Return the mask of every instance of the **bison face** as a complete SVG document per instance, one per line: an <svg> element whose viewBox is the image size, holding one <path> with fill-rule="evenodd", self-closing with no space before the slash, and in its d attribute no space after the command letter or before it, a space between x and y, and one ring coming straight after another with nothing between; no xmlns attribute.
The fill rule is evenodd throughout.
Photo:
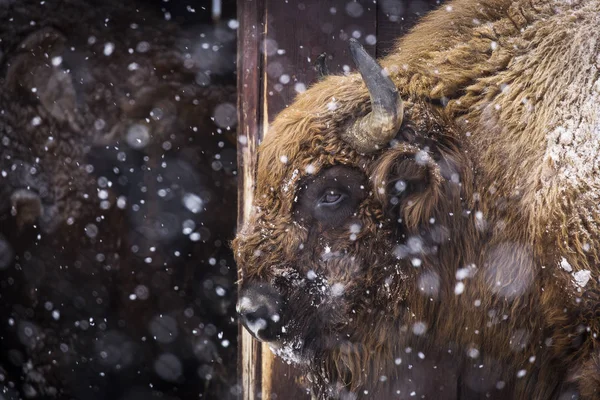
<svg viewBox="0 0 600 400"><path fill-rule="evenodd" d="M259 163L252 215L234 242L237 260L243 271L241 296L238 308L243 324L257 339L268 342L275 353L287 360L307 365L324 383L337 381L356 387L394 361L394 352L405 347L409 337L426 332L425 311L435 307L441 277L437 266L446 255L444 248L454 230L466 219L461 214L461 178L467 170L450 126L430 103L415 101L400 104L398 99L377 99L383 90L397 96L396 87L370 57L370 65L386 87L374 87L362 65L359 52L357 63L367 87L362 86L359 75L328 78L299 97L295 103L277 117L259 151Z"/></svg>

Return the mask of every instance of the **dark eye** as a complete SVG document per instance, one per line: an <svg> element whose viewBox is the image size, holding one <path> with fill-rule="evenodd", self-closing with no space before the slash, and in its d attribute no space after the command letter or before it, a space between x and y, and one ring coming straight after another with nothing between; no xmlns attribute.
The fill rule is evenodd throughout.
<svg viewBox="0 0 600 400"><path fill-rule="evenodd" d="M321 198L319 202L320 204L328 206L336 205L342 202L346 197L346 195L339 192L335 190L327 190L326 192Z"/></svg>
<svg viewBox="0 0 600 400"><path fill-rule="evenodd" d="M367 179L363 172L347 166L336 165L322 171L316 176L307 177L300 186L294 206L294 219L309 226L316 226L322 229L339 227L345 224L368 194L367 187Z"/></svg>

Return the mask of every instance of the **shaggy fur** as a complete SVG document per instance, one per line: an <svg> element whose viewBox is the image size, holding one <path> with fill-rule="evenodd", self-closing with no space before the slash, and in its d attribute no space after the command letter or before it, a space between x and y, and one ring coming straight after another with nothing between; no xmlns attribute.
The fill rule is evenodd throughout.
<svg viewBox="0 0 600 400"><path fill-rule="evenodd" d="M600 191L597 175L599 127L600 55L599 43L600 1L454 0L429 15L382 61L405 101L404 124L390 147L369 155L358 154L340 138L340 132L370 109L368 91L357 74L330 77L298 96L296 102L277 116L260 148L254 213L234 243L237 260L243 269L243 284L268 282L282 294L286 333L273 346L277 353L305 366L320 397L344 397L348 391L360 397L405 398L413 391L437 398L472 398L559 399L578 394L583 399L599 399L597 337L600 329L598 291L600 241L598 199ZM293 220L294 200L308 175L337 164L357 167L368 177L371 194L342 228L325 230ZM443 383L416 384L414 369ZM408 183L402 194L394 190L397 180ZM431 366L413 356L418 348ZM341 284L344 290L333 295L334 284ZM360 231L351 237L352 226L360 226ZM306 278L310 270L318 274L316 279ZM449 394L448 382L459 390ZM404 369L406 357L413 365ZM450 365L443 362L452 353Z"/></svg>

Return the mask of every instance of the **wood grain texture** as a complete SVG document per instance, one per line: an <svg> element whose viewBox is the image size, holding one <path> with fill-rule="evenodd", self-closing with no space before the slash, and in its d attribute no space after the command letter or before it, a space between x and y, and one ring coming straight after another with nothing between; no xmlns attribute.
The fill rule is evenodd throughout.
<svg viewBox="0 0 600 400"><path fill-rule="evenodd" d="M377 0L377 58L382 57L392 51L397 39L408 32L419 20L423 16L433 9L437 8L444 1L440 0Z"/></svg>
<svg viewBox="0 0 600 400"><path fill-rule="evenodd" d="M299 1L265 0L267 4L267 32L264 49L266 77L266 94L269 122L278 113L292 102L296 95L318 80L318 75L315 66L318 55L327 52L327 63L331 74L340 74L354 69L346 41L351 37L358 37L370 53L375 55L375 47L367 42L375 43L376 25L376 3L369 0L347 1Z"/></svg>
<svg viewBox="0 0 600 400"><path fill-rule="evenodd" d="M259 67L261 63L259 47L264 29L262 22L264 4L263 0L239 0L237 6L239 24L237 65L238 77L238 189L238 230L250 214L255 182L256 156L256 147L261 136L260 127L261 99ZM240 327L238 338L239 348L238 361L238 375L241 379L242 395L243 400L255 400L261 392L261 345L244 329ZM243 265L238 271L239 278L243 276Z"/></svg>

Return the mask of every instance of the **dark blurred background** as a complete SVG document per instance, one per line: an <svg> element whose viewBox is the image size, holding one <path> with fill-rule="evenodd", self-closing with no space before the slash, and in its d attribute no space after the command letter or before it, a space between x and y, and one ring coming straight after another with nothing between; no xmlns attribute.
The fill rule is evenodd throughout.
<svg viewBox="0 0 600 400"><path fill-rule="evenodd" d="M228 245L234 234L236 210L236 130L235 55L236 35L235 2L224 1L216 14L212 2L114 1L5 1L0 2L0 174L0 398L8 400L24 398L128 399L233 398L239 394L236 372L235 268Z"/></svg>

